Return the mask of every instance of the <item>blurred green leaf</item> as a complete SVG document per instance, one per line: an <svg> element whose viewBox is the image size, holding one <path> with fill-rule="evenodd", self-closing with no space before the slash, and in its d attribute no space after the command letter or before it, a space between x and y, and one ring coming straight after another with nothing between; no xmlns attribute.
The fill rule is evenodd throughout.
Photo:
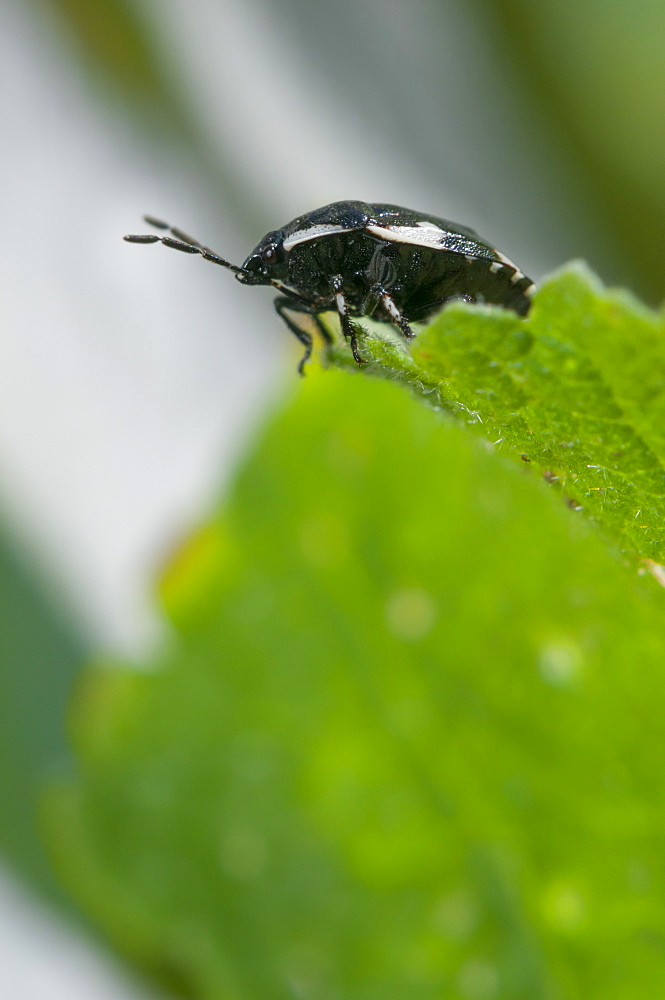
<svg viewBox="0 0 665 1000"><path fill-rule="evenodd" d="M196 165L197 174L189 182L195 186L204 183L215 197L221 197L245 229L255 232L261 225L260 197L248 189L246 179L238 174L236 159L231 148L222 146L218 138L213 144L191 106L172 62L168 57L159 29L160 15L158 7L153 9L125 0L48 0L56 11L65 30L73 41L81 62L99 89L120 107L121 113L139 125L142 134L162 143L168 136Z"/></svg>
<svg viewBox="0 0 665 1000"><path fill-rule="evenodd" d="M169 114L173 113L175 95L170 81L161 64L157 49L143 20L138 16L136 8L125 0L98 0L92 4L87 0L53 0L53 4L76 37L81 53L91 68L111 81L120 91L134 100L160 106Z"/></svg>
<svg viewBox="0 0 665 1000"><path fill-rule="evenodd" d="M53 854L70 889L123 951L161 980L200 1000L262 1000L297 997L355 1000L633 999L658 996L665 987L665 780L660 753L665 710L663 596L652 580L629 573L539 479L489 450L478 439L389 383L333 372L310 375L251 455L225 508L176 556L162 580L162 598L180 636L146 673L90 669L81 686L72 719L79 775L51 790L48 805ZM443 331L506 331L514 342L520 327L511 317L452 309L418 351L421 360ZM543 292L533 323L543 323L552 286Z"/></svg>
<svg viewBox="0 0 665 1000"><path fill-rule="evenodd" d="M456 414L491 441L496 448L536 468L549 483L556 483L574 509L583 509L626 554L665 562L665 321L625 293L604 291L579 264L550 279L535 296L532 311L526 320L504 310L453 304L415 339L411 355L384 334L364 336L362 342L372 373L407 382L424 399ZM349 368L352 363L345 347L332 351L332 359Z"/></svg>
<svg viewBox="0 0 665 1000"><path fill-rule="evenodd" d="M665 227L665 189L662 180L665 163L665 59L665 6L658 0L645 0L639 6L639 17L631 0L590 0L584 3L567 0L479 0L477 13L493 27L511 73L518 75L524 90L571 163L571 178L576 175L589 211L595 210L600 229L607 233L608 259L615 280L619 275L611 259L625 261L621 279L625 283L630 269L630 284L652 301L661 302L665 294L665 273L662 266L662 234Z"/></svg>
<svg viewBox="0 0 665 1000"><path fill-rule="evenodd" d="M17 555L6 539L0 538L0 720L0 850L15 868L47 890L54 890L53 881L37 831L37 810L38 796L43 784L70 756L65 739L63 720L72 679L84 661L84 643L47 593L47 588Z"/></svg>

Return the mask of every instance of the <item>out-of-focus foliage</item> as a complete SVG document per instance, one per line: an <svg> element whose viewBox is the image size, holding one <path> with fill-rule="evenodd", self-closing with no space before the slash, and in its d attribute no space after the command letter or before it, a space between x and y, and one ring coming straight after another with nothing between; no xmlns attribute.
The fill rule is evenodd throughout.
<svg viewBox="0 0 665 1000"><path fill-rule="evenodd" d="M53 0L53 6L59 13L77 41L78 49L84 61L95 73L108 81L134 103L159 107L166 116L171 117L178 108L172 81L162 67L150 34L134 6L126 0L105 0L92 4L84 0Z"/></svg>
<svg viewBox="0 0 665 1000"><path fill-rule="evenodd" d="M565 270L547 282L535 296L533 308L526 320L502 309L451 305L415 339L411 356L380 332L361 341L372 372L409 383L420 396L455 413L486 436L497 448L538 469L548 481L558 484L572 507L583 509L626 553L665 562L665 321L623 292L606 291L580 266ZM332 357L342 364L353 365L349 352L337 347Z"/></svg>
<svg viewBox="0 0 665 1000"><path fill-rule="evenodd" d="M86 0L50 0L65 32L72 40L89 75L113 103L117 103L126 117L133 118L143 135L150 132L158 147L166 141L191 158L197 169L190 179L191 186L203 184L226 203L247 227L255 225L255 201L243 177L239 176L229 147L217 140L213 151L209 139L184 97L161 45L155 23L151 19L150 12L131 0L97 0L93 5Z"/></svg>
<svg viewBox="0 0 665 1000"><path fill-rule="evenodd" d="M33 578L32 574L10 548L5 540L0 540L0 605L2 609L0 635L0 840L0 849L9 862L45 890L53 891L52 878L37 831L38 798L43 784L69 757L64 734L64 719L67 699L73 676L80 670L84 657L84 645Z"/></svg>
<svg viewBox="0 0 665 1000"><path fill-rule="evenodd" d="M649 999L665 990L665 777L661 760L665 649L662 591L624 568L529 468L505 461L467 431L386 382L330 371L304 380L295 399L265 433L222 511L173 559L160 588L178 637L151 672L88 670L72 713L79 776L53 790L48 807L54 856L71 890L126 954L187 996L209 1000L287 998L526 998ZM461 336L472 315L455 310L445 322ZM477 328L509 326L479 315Z"/></svg>
<svg viewBox="0 0 665 1000"><path fill-rule="evenodd" d="M587 204L592 207L627 268L632 268L630 283L654 301L661 301L665 295L665 272L662 262L662 235L665 228L665 100L665 61L662 54L665 37L665 6L658 0L645 0L637 7L628 0L591 0L582 4L573 0L482 0L478 8L502 36L504 56L563 148L569 152L577 168Z"/></svg>

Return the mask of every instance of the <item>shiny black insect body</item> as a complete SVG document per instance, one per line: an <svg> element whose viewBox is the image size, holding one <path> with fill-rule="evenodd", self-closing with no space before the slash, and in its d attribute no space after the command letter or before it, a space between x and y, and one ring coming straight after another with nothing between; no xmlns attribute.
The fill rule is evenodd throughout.
<svg viewBox="0 0 665 1000"><path fill-rule="evenodd" d="M312 352L312 335L295 317L310 316L324 339L330 343L330 334L319 315L334 310L357 363L362 364L352 317L366 316L395 326L405 339L413 338L411 323L424 321L451 299L492 303L525 315L529 310L534 284L507 258L467 227L439 218L392 205L343 200L315 210L266 235L240 266L234 265L180 231L148 216L146 222L170 232L171 236L131 235L124 238L134 243L161 243L187 253L194 253L231 270L242 284L272 286L281 293L275 301L276 311L306 349L298 369L301 373Z"/></svg>

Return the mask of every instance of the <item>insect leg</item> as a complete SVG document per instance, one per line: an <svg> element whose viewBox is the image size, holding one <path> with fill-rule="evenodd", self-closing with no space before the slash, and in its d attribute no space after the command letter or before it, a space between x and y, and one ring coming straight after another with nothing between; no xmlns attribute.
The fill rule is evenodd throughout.
<svg viewBox="0 0 665 1000"><path fill-rule="evenodd" d="M330 335L312 309L303 303L291 299L285 296L274 299L274 306L278 314L289 329L305 347L305 352L298 366L299 375L304 375L304 366L311 357L313 342L311 334L296 323L287 313L292 312L309 315L313 318L320 331L325 331L326 340L330 341Z"/></svg>
<svg viewBox="0 0 665 1000"><path fill-rule="evenodd" d="M334 295L342 332L345 338L350 344L354 359L358 365L364 365L366 362L359 353L355 328L349 317L347 304L343 289L343 280L341 275L336 275L331 278L330 285Z"/></svg>
<svg viewBox="0 0 665 1000"><path fill-rule="evenodd" d="M317 328L322 338L328 345L332 345L333 339L331 334L312 305L303 300L292 297L295 294L291 291L290 294L282 296L274 302L282 302L283 304L277 311L282 318L286 321L281 311L282 308L310 316ZM275 287L279 288L280 286L276 284Z"/></svg>
<svg viewBox="0 0 665 1000"><path fill-rule="evenodd" d="M333 338L331 334L316 312L310 310L310 308L303 308L295 310L310 315L316 326L326 344L331 345L333 344Z"/></svg>
<svg viewBox="0 0 665 1000"><path fill-rule="evenodd" d="M415 335L412 330L407 319L403 315L390 295L383 287L378 285L371 288L368 297L376 297L379 301L395 326L397 326L404 338L408 340L413 339Z"/></svg>

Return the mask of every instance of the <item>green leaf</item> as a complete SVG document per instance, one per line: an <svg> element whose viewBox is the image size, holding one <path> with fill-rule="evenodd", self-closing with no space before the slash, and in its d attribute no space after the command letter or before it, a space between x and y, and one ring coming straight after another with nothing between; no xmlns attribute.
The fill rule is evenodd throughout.
<svg viewBox="0 0 665 1000"><path fill-rule="evenodd" d="M51 791L48 806L53 854L71 890L118 946L162 982L197 1000L267 1000L296 997L354 1000L562 1000L649 1000L665 991L665 784L661 748L665 708L663 594L653 581L627 570L543 482L392 384L332 371L304 379L294 400L264 434L223 509L175 558L161 583L162 597L177 633L171 646L145 672L89 670L73 714L79 772ZM559 363L557 336L544 337L521 384L514 366L526 356L521 324L502 314L455 309L427 334L417 353L446 364L439 343L485 332L478 351L492 349L523 413L539 384L550 415L556 403L542 371L546 355ZM530 330L545 326L547 297L562 287L585 289L569 275L543 291Z"/></svg>
<svg viewBox="0 0 665 1000"><path fill-rule="evenodd" d="M83 0L54 0L54 6L78 44L80 52L94 72L106 78L125 96L147 106L160 107L166 118L173 118L174 89L171 85L156 53L157 46L151 38L143 18L126 0L98 0L92 5Z"/></svg>
<svg viewBox="0 0 665 1000"><path fill-rule="evenodd" d="M665 61L661 58L665 30L665 7L657 0L646 0L640 7L640 18L634 18L631 0L615 0L611 4L581 3L569 0L476 0L474 16L485 21L485 28L501 50L516 85L528 99L529 123L551 150L556 150L554 171L565 165L569 195L575 191L583 208L576 208L584 219L595 222L596 233L604 235L592 252L597 262L605 250L604 270L627 280L651 301L660 302L665 292L661 262L662 235L665 224L665 189L662 180L665 157L665 136L652 125L661 116L661 95L665 86ZM581 246L579 231L570 235L571 245ZM546 217L557 207L546 203L542 206ZM602 11L602 30L598 30Z"/></svg>
<svg viewBox="0 0 665 1000"><path fill-rule="evenodd" d="M452 304L416 338L411 355L383 335L362 338L371 373L406 382L426 400L454 413L489 439L497 450L530 464L551 483L556 483L573 509L582 509L627 556L665 562L665 321L625 293L604 291L581 264L567 269L546 282L535 296L532 311L526 319L496 308ZM349 365L347 351L336 347L332 359Z"/></svg>
<svg viewBox="0 0 665 1000"><path fill-rule="evenodd" d="M83 640L37 573L17 551L4 530L0 529L0 609L2 624L0 631L0 828L0 849L3 863L8 863L44 891L59 895L37 831L38 800L45 780L70 757L66 742L63 721L73 677L80 671L88 653Z"/></svg>

